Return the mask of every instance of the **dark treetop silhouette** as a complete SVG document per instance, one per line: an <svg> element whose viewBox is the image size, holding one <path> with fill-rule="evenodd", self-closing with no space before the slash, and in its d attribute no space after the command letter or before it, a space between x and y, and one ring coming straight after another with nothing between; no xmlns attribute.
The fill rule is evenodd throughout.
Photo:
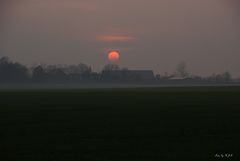
<svg viewBox="0 0 240 161"><path fill-rule="evenodd" d="M187 71L185 63L180 63L177 67L175 73L171 74L166 73L162 75L158 74L155 76L152 70L130 70L126 68L121 68L117 65L113 64L109 64L105 65L102 71L98 73L93 71L91 67L87 65L81 63L77 65L40 65L29 68L21 64L16 62L12 62L8 57L2 57L0 60L0 83L58 83L102 83L106 82L109 83L113 82L124 83L173 83L233 83L238 81L232 79L229 72L225 72L222 74L214 74L210 76L206 77L197 76L191 74Z"/></svg>

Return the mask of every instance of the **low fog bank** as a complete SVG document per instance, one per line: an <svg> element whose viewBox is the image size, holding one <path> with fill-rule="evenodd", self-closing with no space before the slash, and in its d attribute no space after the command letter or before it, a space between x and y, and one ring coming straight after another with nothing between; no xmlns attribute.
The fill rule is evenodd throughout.
<svg viewBox="0 0 240 161"><path fill-rule="evenodd" d="M84 84L86 85L80 84L48 84L50 85L44 84L21 84L9 85L0 85L0 91L22 90L64 90L64 89L68 90L72 90L91 89L125 89L152 88L159 88L178 87L240 87L240 83L235 83L215 84L203 83L195 84L179 83L173 84L175 83L157 84L139 84L135 83L137 84Z"/></svg>

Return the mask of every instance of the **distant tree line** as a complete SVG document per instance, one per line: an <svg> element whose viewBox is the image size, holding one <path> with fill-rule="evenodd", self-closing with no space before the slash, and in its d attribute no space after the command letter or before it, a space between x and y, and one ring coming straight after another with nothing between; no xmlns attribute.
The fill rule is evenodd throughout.
<svg viewBox="0 0 240 161"><path fill-rule="evenodd" d="M171 80L173 82L187 82L192 83L190 82L209 83L229 83L238 82L238 80L234 80L229 72L225 72L218 74L213 73L212 75L204 77L196 75L191 74L187 69L187 66L185 62L178 64L176 68L176 71L173 73L172 74L164 73L164 75L159 75L161 74L156 75L156 79L160 81L166 80L167 81Z"/></svg>
<svg viewBox="0 0 240 161"><path fill-rule="evenodd" d="M7 57L2 57L0 60L0 84L19 83L84 83L112 81L127 82L143 82L147 80L151 82L170 82L177 83L181 82L194 83L194 82L201 83L229 83L234 81L231 76L230 72L225 72L221 74L213 74L207 77L196 76L189 73L186 68L186 64L182 63L177 66L175 73L171 74L166 73L161 75L160 74L154 75L151 77L151 72L147 71L132 71L126 68L121 68L118 66L113 64L109 64L105 65L101 72L94 72L90 66L81 63L77 65L37 65L32 67L28 67L17 62L13 62Z"/></svg>

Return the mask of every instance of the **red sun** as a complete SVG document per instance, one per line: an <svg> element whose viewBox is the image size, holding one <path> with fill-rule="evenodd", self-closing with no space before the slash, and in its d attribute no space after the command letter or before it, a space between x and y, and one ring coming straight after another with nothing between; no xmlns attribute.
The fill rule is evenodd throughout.
<svg viewBox="0 0 240 161"><path fill-rule="evenodd" d="M111 61L115 61L119 60L120 56L120 53L116 51L111 51L108 55L108 59Z"/></svg>

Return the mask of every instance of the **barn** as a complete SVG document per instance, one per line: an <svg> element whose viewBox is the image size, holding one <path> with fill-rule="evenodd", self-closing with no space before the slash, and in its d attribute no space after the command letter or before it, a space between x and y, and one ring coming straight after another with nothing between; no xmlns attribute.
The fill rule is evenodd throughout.
<svg viewBox="0 0 240 161"><path fill-rule="evenodd" d="M106 80L111 81L109 80L116 81L151 81L155 79L154 74L152 70L110 70L108 71L103 71L101 74L101 78L102 80Z"/></svg>

